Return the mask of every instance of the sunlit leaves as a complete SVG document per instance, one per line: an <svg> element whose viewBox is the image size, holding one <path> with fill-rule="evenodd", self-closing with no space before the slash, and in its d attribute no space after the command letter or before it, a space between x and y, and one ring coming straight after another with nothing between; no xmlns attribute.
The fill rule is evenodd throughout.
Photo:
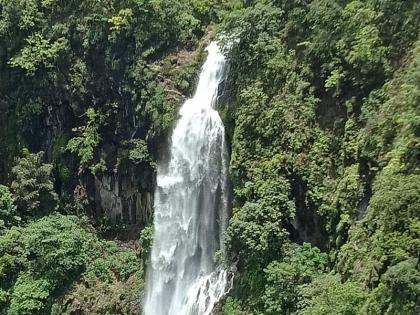
<svg viewBox="0 0 420 315"><path fill-rule="evenodd" d="M93 108L89 108L86 112L86 114L88 121L86 126L82 126L74 129L77 135L77 136L68 141L67 148L70 152L77 153L80 159L80 164L85 165L92 160L94 156L94 150L100 141L100 137L98 131L101 122L101 118L97 112Z"/></svg>
<svg viewBox="0 0 420 315"><path fill-rule="evenodd" d="M48 69L53 67L55 59L57 58L61 50L65 48L67 44L67 40L65 38L61 38L53 42L49 40L44 38L40 33L36 33L26 38L26 45L20 52L17 56L13 57L10 61L10 65L14 67L20 67L25 71L27 75L33 75L38 68L42 66Z"/></svg>

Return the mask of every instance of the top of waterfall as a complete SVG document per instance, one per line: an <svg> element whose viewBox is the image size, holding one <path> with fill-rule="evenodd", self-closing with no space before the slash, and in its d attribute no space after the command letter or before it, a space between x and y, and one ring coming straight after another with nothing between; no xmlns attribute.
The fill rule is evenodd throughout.
<svg viewBox="0 0 420 315"><path fill-rule="evenodd" d="M217 89L223 78L226 60L219 46L216 42L211 42L206 49L208 53L207 60L203 65L201 71L198 84L194 96L193 95L194 103L191 99L187 100L180 112L181 116L188 112L206 109L212 109L217 93Z"/></svg>

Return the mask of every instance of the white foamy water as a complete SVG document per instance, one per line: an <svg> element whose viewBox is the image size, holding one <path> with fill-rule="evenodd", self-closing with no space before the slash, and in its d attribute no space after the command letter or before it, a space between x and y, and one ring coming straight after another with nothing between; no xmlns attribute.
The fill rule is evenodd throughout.
<svg viewBox="0 0 420 315"><path fill-rule="evenodd" d="M154 239L151 256L151 264L147 272L146 288L145 315L210 315L214 306L226 292L228 274L216 263L215 254L222 246L222 235L227 225L227 157L224 126L215 107L218 87L223 77L225 69L225 59L217 44L213 42L207 47L208 57L201 70L198 85L193 98L187 100L180 110L180 116L171 138L170 159L168 165L159 165L155 195Z"/></svg>

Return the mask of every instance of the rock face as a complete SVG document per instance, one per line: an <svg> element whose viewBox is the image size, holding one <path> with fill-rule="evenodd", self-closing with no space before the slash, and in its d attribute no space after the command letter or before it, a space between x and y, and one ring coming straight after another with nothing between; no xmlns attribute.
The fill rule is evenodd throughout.
<svg viewBox="0 0 420 315"><path fill-rule="evenodd" d="M87 198L92 217L99 221L105 218L113 224L120 225L136 230L152 222L153 218L153 197L156 178L156 174L155 170L149 162L144 162L136 163L127 158L126 154L127 150L119 145L112 145L108 143L101 146L99 157L105 164L105 170L93 173L87 172L82 178L81 182L86 189Z"/></svg>
<svg viewBox="0 0 420 315"><path fill-rule="evenodd" d="M305 242L313 244L322 249L324 249L327 243L327 235L324 228L325 222L323 222L314 205L307 204L305 197L305 190L306 188L304 182L296 176L292 182L292 193L295 198L296 212L295 218L288 227L291 238L294 242L301 243Z"/></svg>
<svg viewBox="0 0 420 315"><path fill-rule="evenodd" d="M58 165L61 169L66 168L68 175L56 174L56 188L63 195L73 195L74 207L79 214L85 213L98 222L105 219L109 222L116 225L123 225L131 231L137 231L144 226L152 222L153 210L153 197L156 173L149 161L141 162L131 161L128 156L130 148L123 144L128 140L134 140L138 137L144 137L144 131L134 123L135 114L133 109L123 111L124 115L120 114L115 116L114 120L123 126L124 133L114 134L115 126L110 125L103 132L105 133L100 144L95 150L93 165L99 162L103 163L103 169L93 172L88 168L81 168L77 159L67 151L57 151L59 146L64 147L72 134L72 128L77 124L77 117L81 115L82 109L62 111L63 106L58 106L48 111L41 122L40 133L36 136L31 136L34 140L29 150L36 152L40 150L45 151L47 160ZM157 145L154 149L153 155L157 156L160 149Z"/></svg>
<svg viewBox="0 0 420 315"><path fill-rule="evenodd" d="M97 217L101 217L104 215L113 222L118 223L122 223L132 225L144 225L152 222L153 187L150 187L150 191L144 191L136 185L132 178L119 174L109 175L104 175L94 176L94 204Z"/></svg>

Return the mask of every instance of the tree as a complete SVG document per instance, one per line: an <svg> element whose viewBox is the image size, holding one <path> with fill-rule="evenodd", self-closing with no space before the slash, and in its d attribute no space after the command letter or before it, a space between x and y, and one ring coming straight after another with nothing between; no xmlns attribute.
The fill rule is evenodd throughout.
<svg viewBox="0 0 420 315"><path fill-rule="evenodd" d="M239 259L240 266L250 269L259 269L265 266L274 259L280 257L283 243L288 235L284 226L293 217L295 208L293 202L289 199L290 189L290 183L283 177L276 174L277 163L268 162L263 164L261 169L255 169L256 175L252 182L247 182L240 193L247 197L248 201L242 207L235 209L227 230L225 238L226 248L229 253Z"/></svg>
<svg viewBox="0 0 420 315"><path fill-rule="evenodd" d="M48 213L56 209L58 197L54 190L54 185L52 175L53 164L44 164L42 161L44 154L42 151L35 154L30 153L27 150L23 150L23 157L19 158L16 165L12 169L13 180L11 185L11 189L16 202L18 212L22 217L29 218L41 214Z"/></svg>
<svg viewBox="0 0 420 315"><path fill-rule="evenodd" d="M146 264L150 262L150 256L152 247L154 230L153 225L149 225L144 228L143 229L140 234L139 240L141 247L141 255L143 259L144 265L144 269L146 266Z"/></svg>
<svg viewBox="0 0 420 315"><path fill-rule="evenodd" d="M58 214L53 214L30 222L27 226L14 227L5 231L0 237L0 291L6 292L6 298L0 306L0 313L6 309L8 309L15 314L45 314L50 306L51 295L57 292L76 279L85 269L87 264L96 257L103 253L104 245L92 233L88 231L89 225L74 216L66 216ZM120 273L125 276L126 272L125 266ZM124 255L121 259L127 261ZM129 256L127 260L134 260Z"/></svg>
<svg viewBox="0 0 420 315"><path fill-rule="evenodd" d="M300 303L300 310L298 310L297 314L302 315L341 315L358 314L367 297L367 293L359 286L356 283L349 281L342 283L339 275L335 274L324 274L314 279L314 280L310 285L304 286L300 289L300 293L303 297Z"/></svg>
<svg viewBox="0 0 420 315"><path fill-rule="evenodd" d="M326 254L320 252L319 248L313 247L309 243L305 243L301 246L292 244L285 245L285 256L279 261L275 261L269 264L264 270L266 278L266 282L264 294L262 298L264 301L265 309L268 314L291 314L296 311L298 302L301 297L299 291L302 286L309 283L322 272L326 264Z"/></svg>
<svg viewBox="0 0 420 315"><path fill-rule="evenodd" d="M395 314L408 315L415 314L418 303L418 297L420 294L420 273L417 265L418 263L416 259L410 259L401 262L389 268L383 276L378 287L373 290L365 304L362 310L363 314L375 315L376 314L384 314L388 315Z"/></svg>
<svg viewBox="0 0 420 315"><path fill-rule="evenodd" d="M48 307L48 302L50 294L51 286L48 280L34 278L32 274L23 273L20 274L12 292L11 297L10 307L7 312L8 315L41 315L46 314Z"/></svg>

